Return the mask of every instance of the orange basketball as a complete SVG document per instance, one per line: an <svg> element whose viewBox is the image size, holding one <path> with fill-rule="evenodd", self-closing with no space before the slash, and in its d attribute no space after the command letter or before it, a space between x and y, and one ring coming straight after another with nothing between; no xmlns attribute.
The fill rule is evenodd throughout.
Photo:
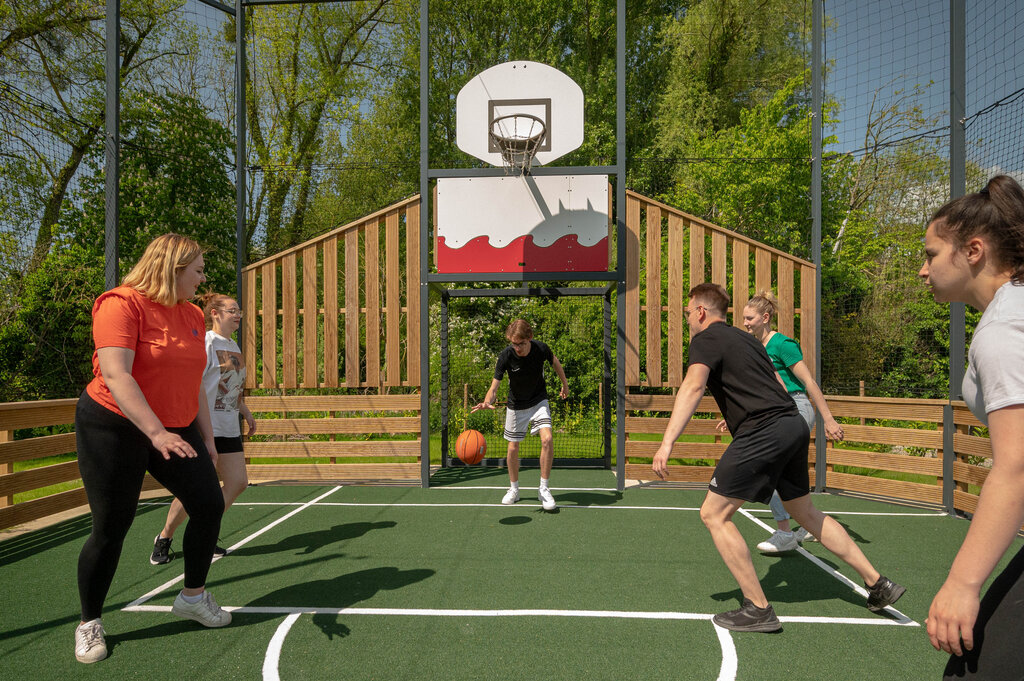
<svg viewBox="0 0 1024 681"><path fill-rule="evenodd" d="M486 452L486 443L483 435L478 431L470 429L464 431L458 436L455 449L458 458L468 465L477 464L483 459Z"/></svg>

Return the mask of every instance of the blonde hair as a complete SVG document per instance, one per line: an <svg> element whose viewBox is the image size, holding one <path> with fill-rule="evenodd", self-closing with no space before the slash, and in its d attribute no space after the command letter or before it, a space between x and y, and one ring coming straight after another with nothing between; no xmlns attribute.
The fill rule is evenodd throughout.
<svg viewBox="0 0 1024 681"><path fill-rule="evenodd" d="M533 338L533 331L531 325L526 321L522 319L517 319L510 323L506 330L505 335L507 340L511 341L515 338L520 338L528 340Z"/></svg>
<svg viewBox="0 0 1024 681"><path fill-rule="evenodd" d="M200 295L199 303L203 310L206 327L208 331L213 329L212 309L223 310L226 302L236 300L230 296L210 291L208 291Z"/></svg>
<svg viewBox="0 0 1024 681"><path fill-rule="evenodd" d="M776 318L778 309L778 301L770 291L766 290L759 293L748 301L746 306L754 309L757 313L762 315L767 313L769 316L768 322L770 326Z"/></svg>
<svg viewBox="0 0 1024 681"><path fill-rule="evenodd" d="M171 307L177 303L176 276L179 270L187 266L204 252L194 239L171 233L154 238L147 246L142 257L123 279L122 285L130 287L157 303Z"/></svg>

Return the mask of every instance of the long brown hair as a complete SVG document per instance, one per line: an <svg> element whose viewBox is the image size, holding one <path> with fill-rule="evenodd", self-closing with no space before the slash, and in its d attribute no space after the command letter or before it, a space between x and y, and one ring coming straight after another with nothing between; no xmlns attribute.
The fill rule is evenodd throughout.
<svg viewBox="0 0 1024 681"><path fill-rule="evenodd" d="M147 246L142 257L123 279L122 285L133 288L153 301L166 306L174 306L177 302L176 276L178 271L191 263L204 252L194 239L172 233L168 233L155 238Z"/></svg>
<svg viewBox="0 0 1024 681"><path fill-rule="evenodd" d="M931 221L938 236L950 242L959 250L963 248L969 239L979 236L989 243L997 263L1011 272L1011 279L1016 285L1024 284L1024 189L1012 178L1006 175L999 175L990 179L984 188L978 192L963 196L945 204L933 215Z"/></svg>

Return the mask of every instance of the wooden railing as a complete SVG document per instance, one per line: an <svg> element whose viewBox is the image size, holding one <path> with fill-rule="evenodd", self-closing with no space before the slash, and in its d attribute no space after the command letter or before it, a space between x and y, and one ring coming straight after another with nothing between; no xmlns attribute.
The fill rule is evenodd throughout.
<svg viewBox="0 0 1024 681"><path fill-rule="evenodd" d="M242 271L244 316L240 344L248 365L246 388L364 388L419 387L420 345L419 329L420 201L418 194L304 243L247 266Z"/></svg>
<svg viewBox="0 0 1024 681"><path fill-rule="evenodd" d="M799 340L807 365L815 367L815 332L816 268L811 263L628 190L626 201L625 384L629 387L678 386L682 380L687 330L683 312L689 287L707 281L721 285L731 292L733 325L741 326L741 313L751 294L751 271L753 275L753 292L772 290L779 300L778 331Z"/></svg>

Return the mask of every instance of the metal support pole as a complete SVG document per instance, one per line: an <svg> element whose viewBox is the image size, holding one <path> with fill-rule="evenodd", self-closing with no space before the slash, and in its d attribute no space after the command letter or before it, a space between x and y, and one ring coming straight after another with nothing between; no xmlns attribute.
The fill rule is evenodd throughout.
<svg viewBox="0 0 1024 681"><path fill-rule="evenodd" d="M449 462L448 456L449 448L449 368L449 340L448 336L449 312L449 304L450 296L444 291L441 296L440 333L440 361L441 365L440 400L441 424L441 467L447 467Z"/></svg>
<svg viewBox="0 0 1024 681"><path fill-rule="evenodd" d="M243 293L242 270L245 264L245 253L247 244L246 231L247 177L246 173L247 99L246 87L247 79L247 68L245 11L242 0L235 0L236 45L235 66L236 142L235 159L236 167L236 299L244 308Z"/></svg>
<svg viewBox="0 0 1024 681"><path fill-rule="evenodd" d="M625 273L626 261L625 222L626 142L625 32L626 24L626 0L617 0L616 7L616 197L615 206L617 257L616 261L617 291L616 307L617 323L616 356L616 457L617 489L622 492L625 487L625 387Z"/></svg>
<svg viewBox="0 0 1024 681"><path fill-rule="evenodd" d="M950 0L950 198L958 198L966 193L966 147L964 122L965 114L966 64L966 0ZM965 323L965 304L957 302L950 305L949 352L949 401L943 411L943 504L949 514L955 514L954 497L954 463L956 459L954 447L955 426L952 401L962 399L962 383L965 371L966 338Z"/></svg>
<svg viewBox="0 0 1024 681"><path fill-rule="evenodd" d="M611 371L612 357L611 322L612 318L611 297L611 286L603 294L603 336L604 340L603 355L602 397L601 401L602 423L602 442L605 467L611 469L611 386L612 380Z"/></svg>
<svg viewBox="0 0 1024 681"><path fill-rule="evenodd" d="M429 19L428 0L420 0L420 181L420 328L421 444L421 485L425 488L429 487L430 469L430 443L429 392L430 388L429 315L429 286L427 279L429 272L429 224L428 215L430 211L429 182Z"/></svg>
<svg viewBox="0 0 1024 681"><path fill-rule="evenodd" d="M108 290L117 286L119 278L119 252L118 237L119 233L120 123L119 109L120 101L120 0L106 0L105 57L105 132L104 139L105 161L105 242L104 252L105 262L105 286Z"/></svg>
<svg viewBox="0 0 1024 681"><path fill-rule="evenodd" d="M822 278L821 242L822 238L822 155L823 65L823 0L814 0L812 4L812 151L811 168L812 250L816 276L815 289L816 302L814 323L815 355L814 377L820 386L822 370L821 312ZM822 416L819 411L816 415L815 426L816 437L815 442L816 459L815 468L815 491L824 491L827 480L827 443ZM801 318L801 324L808 320Z"/></svg>

